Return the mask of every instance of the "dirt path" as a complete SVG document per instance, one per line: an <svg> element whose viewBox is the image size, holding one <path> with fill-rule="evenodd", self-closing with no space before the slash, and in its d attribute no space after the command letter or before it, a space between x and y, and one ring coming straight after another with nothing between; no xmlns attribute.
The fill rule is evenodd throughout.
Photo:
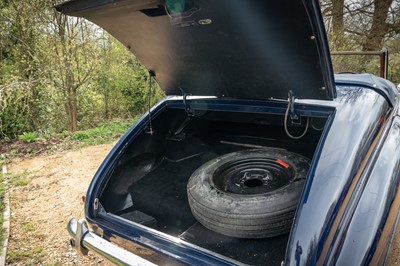
<svg viewBox="0 0 400 266"><path fill-rule="evenodd" d="M84 258L78 257L74 249L69 246L69 236L66 230L66 224L70 218L83 218L82 196L86 193L87 188L95 172L114 144L108 144L83 148L79 150L65 151L46 156L42 156L24 160L16 160L7 168L11 174L10 183L14 183L10 191L11 213L11 227L7 259L7 265L100 265L105 264L102 259L95 257Z"/></svg>

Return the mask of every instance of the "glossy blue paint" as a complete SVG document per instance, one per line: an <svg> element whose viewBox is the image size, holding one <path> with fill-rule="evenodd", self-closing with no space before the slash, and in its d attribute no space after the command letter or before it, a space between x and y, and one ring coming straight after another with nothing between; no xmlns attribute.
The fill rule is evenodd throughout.
<svg viewBox="0 0 400 266"><path fill-rule="evenodd" d="M338 249L345 234L335 235L340 228L340 222L345 213L341 211L349 207L347 199L354 191L351 185L359 171L363 171L362 164L363 160L369 160L370 155L368 152L381 126L381 119L389 114L391 109L387 101L377 93L372 90L352 87L341 87L338 91L339 96L336 100L338 104L329 130L321 140L320 147L315 156L306 184L303 196L297 212L287 251L286 260L287 265L296 265L296 261L302 264L309 264L324 263L327 257L331 256L331 248ZM304 252L300 257L296 252L296 247L301 247ZM382 146L382 141L378 144Z"/></svg>
<svg viewBox="0 0 400 266"><path fill-rule="evenodd" d="M349 215L343 223L343 233L340 239L340 246L335 250L331 250L331 255L328 259L338 264L348 263L352 265L361 264L369 264L374 256L375 252L383 252L376 249L385 225L390 213L390 209L398 190L400 179L400 117L395 117L394 121L390 121L390 129L385 138L381 149L377 153L364 177L366 183L360 190L360 196L355 203L356 205L354 212ZM397 212L391 215L396 216Z"/></svg>
<svg viewBox="0 0 400 266"><path fill-rule="evenodd" d="M398 90L393 83L389 81L379 77L369 74L336 74L335 77L336 84L340 86L346 86L365 87L376 91L385 97L386 97L393 107L398 100Z"/></svg>

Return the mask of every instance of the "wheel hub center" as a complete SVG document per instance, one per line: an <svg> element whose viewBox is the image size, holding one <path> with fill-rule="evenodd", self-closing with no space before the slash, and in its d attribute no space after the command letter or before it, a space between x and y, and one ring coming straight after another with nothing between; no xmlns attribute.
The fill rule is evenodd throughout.
<svg viewBox="0 0 400 266"><path fill-rule="evenodd" d="M251 188L252 187L256 187L269 184L268 183L268 181L272 179L271 174L269 171L265 171L261 170L257 171L258 170L255 170L251 171L245 171L243 176L239 180L240 186L243 187L247 187Z"/></svg>
<svg viewBox="0 0 400 266"><path fill-rule="evenodd" d="M216 170L213 176L213 181L217 187L224 191L239 194L261 194L270 192L286 185L290 182L292 175L291 169L281 164L275 159L271 158L253 157L255 158L239 159L235 161L224 164Z"/></svg>

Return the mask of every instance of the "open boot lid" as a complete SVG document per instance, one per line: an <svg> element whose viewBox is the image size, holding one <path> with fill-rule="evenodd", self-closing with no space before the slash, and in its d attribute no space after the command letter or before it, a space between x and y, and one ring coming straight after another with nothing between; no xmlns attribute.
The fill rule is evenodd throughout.
<svg viewBox="0 0 400 266"><path fill-rule="evenodd" d="M71 0L56 6L57 10L68 15L83 17L102 27L126 46L153 73L161 88L169 95L178 95L185 94L247 99L287 99L289 91L293 91L296 98L331 100L336 97L331 60L319 5L317 0L260 0L256 1L238 0L164 0Z"/></svg>

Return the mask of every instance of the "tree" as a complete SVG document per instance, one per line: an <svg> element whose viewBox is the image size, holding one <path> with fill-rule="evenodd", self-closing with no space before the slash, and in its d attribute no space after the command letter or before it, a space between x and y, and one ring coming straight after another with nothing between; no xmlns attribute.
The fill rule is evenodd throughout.
<svg viewBox="0 0 400 266"><path fill-rule="evenodd" d="M399 69L398 65L400 55L398 49L394 49L394 44L399 37L400 29L400 0L322 0L321 5L328 26L327 29L332 50L377 51L384 49L388 49L390 53L390 65L393 70ZM357 59L349 58L347 63L353 66L358 66L358 71L364 71L371 72L371 67L375 67L376 63L373 62L371 57L362 57ZM400 73L397 71L390 71L390 78L394 81L400 82Z"/></svg>
<svg viewBox="0 0 400 266"><path fill-rule="evenodd" d="M395 37L400 31L400 19L399 0L362 0L355 1L333 0L326 0L321 3L324 15L330 19L332 26L328 33L331 36L340 36L345 39L350 39L354 40L356 44L360 46L362 50L369 51L381 50L384 46L385 38ZM341 42L346 41L342 39Z"/></svg>
<svg viewBox="0 0 400 266"><path fill-rule="evenodd" d="M25 16L26 10L35 10L38 8L37 1L28 2L6 1L0 2L0 104L0 131L1 135L9 135L4 133L17 134L22 128L31 130L38 126L40 114L40 107L37 100L41 97L42 91L41 84L42 80L39 74L40 65L36 51L37 37L37 21L35 17L31 16Z"/></svg>
<svg viewBox="0 0 400 266"><path fill-rule="evenodd" d="M363 44L363 50L368 51L373 51L382 49L383 45L383 41L385 37L390 33L391 29L387 21L389 9L391 7L393 0L374 0L374 9L372 17L371 27Z"/></svg>
<svg viewBox="0 0 400 266"><path fill-rule="evenodd" d="M68 129L73 132L77 130L78 126L78 95L80 88L89 82L91 77L91 73L96 63L97 57L97 50L96 43L97 39L96 30L97 28L85 20L77 18L68 17L55 11L52 7L56 2L52 0L47 0L44 4L41 0L41 9L33 15L38 22L36 27L40 36L40 41L35 50L40 59L41 70L39 75L46 80L47 86L52 86L58 89L52 93L62 94L58 99L63 99L63 104L68 121Z"/></svg>

